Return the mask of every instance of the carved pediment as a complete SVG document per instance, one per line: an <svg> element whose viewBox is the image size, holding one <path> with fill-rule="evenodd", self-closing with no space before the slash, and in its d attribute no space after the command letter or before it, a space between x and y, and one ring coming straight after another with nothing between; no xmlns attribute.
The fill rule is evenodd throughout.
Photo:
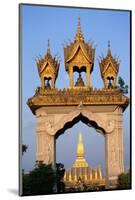
<svg viewBox="0 0 135 200"><path fill-rule="evenodd" d="M107 75L108 74L116 75L117 73L116 68L111 64L113 63L109 63L105 68L103 72L103 74Z"/></svg>
<svg viewBox="0 0 135 200"><path fill-rule="evenodd" d="M55 73L53 68L50 64L50 63L47 62L43 67L41 72L41 76L45 76L44 75L47 77L50 76L50 77L54 76L54 72Z"/></svg>
<svg viewBox="0 0 135 200"><path fill-rule="evenodd" d="M89 65L90 60L85 50L84 49L81 44L78 44L73 50L70 56L67 61L68 62L73 62L78 64L81 63L88 63Z"/></svg>

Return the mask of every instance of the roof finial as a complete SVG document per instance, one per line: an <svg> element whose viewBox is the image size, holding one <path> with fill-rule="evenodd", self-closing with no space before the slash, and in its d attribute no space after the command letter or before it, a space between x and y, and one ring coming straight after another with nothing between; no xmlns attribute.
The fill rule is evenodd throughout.
<svg viewBox="0 0 135 200"><path fill-rule="evenodd" d="M110 48L110 40L108 40L108 48Z"/></svg>
<svg viewBox="0 0 135 200"><path fill-rule="evenodd" d="M50 40L48 38L48 45L47 50L47 54L50 54Z"/></svg>
<svg viewBox="0 0 135 200"><path fill-rule="evenodd" d="M81 31L80 18L80 16L78 16L78 32Z"/></svg>
<svg viewBox="0 0 135 200"><path fill-rule="evenodd" d="M106 54L111 55L111 50L110 46L111 46L110 44L110 40L108 40L108 53Z"/></svg>
<svg viewBox="0 0 135 200"><path fill-rule="evenodd" d="M76 41L83 41L84 39L81 29L80 17L79 15L78 19L77 32L75 38Z"/></svg>

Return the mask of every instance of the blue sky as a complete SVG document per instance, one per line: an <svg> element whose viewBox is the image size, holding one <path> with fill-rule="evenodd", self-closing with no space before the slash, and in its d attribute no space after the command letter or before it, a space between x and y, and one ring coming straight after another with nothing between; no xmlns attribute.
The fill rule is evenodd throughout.
<svg viewBox="0 0 135 200"><path fill-rule="evenodd" d="M130 16L128 11L113 11L107 10L85 9L69 8L59 7L34 6L22 5L22 24L21 22L22 29L21 33L22 35L22 111L22 133L23 143L28 144L28 150L23 157L23 168L27 171L32 169L34 165L35 155L35 117L31 112L29 108L26 104L27 99L33 95L37 86L40 86L40 81L36 65L35 58L40 55L44 56L46 52L48 38L50 41L52 55L59 55L61 59L59 74L58 78L56 82L56 87L61 88L68 87L68 83L69 83L67 74L65 70L64 59L63 44L68 43L69 39L73 41L77 28L77 20L79 15L81 19L81 27L86 41L92 40L96 46L94 69L91 75L91 83L93 87L99 88L103 88L103 81L102 81L97 60L100 55L106 55L108 39L111 41L111 50L113 55L117 55L121 61L120 68L118 76L122 77L128 85L130 90ZM66 168L70 167L75 159L77 139L79 131L81 130L83 134L83 139L85 146L87 160L91 166L95 167L100 163L104 171L105 166L104 153L104 137L98 133L92 128L88 127L84 124L80 122L74 125L71 129L66 130L64 134L59 137L56 144L57 156L57 161L64 163ZM130 138L130 129L129 131L130 121L129 117L130 111L129 106L124 113L123 117L125 157L125 167L129 168L129 160L130 150L129 146ZM69 149L69 144L71 148Z"/></svg>

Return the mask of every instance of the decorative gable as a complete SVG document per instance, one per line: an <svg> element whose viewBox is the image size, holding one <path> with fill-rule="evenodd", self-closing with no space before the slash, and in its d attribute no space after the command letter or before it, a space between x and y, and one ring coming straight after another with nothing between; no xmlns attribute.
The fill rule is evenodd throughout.
<svg viewBox="0 0 135 200"><path fill-rule="evenodd" d="M105 76L110 75L116 76L117 73L115 69L111 63L110 63L103 72L103 73Z"/></svg>
<svg viewBox="0 0 135 200"><path fill-rule="evenodd" d="M83 51L80 46L79 46L77 50L74 55L70 61L71 62L77 65L78 67L81 63L81 67L83 64L89 64L89 62Z"/></svg>
<svg viewBox="0 0 135 200"><path fill-rule="evenodd" d="M43 70L41 74L41 76L45 76L44 75L47 77L51 77L54 76L54 72L55 74L53 67L48 63L47 63Z"/></svg>

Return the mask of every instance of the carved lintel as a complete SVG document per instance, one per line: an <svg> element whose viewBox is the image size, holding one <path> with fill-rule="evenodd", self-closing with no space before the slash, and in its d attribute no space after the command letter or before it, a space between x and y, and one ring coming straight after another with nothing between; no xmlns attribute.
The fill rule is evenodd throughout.
<svg viewBox="0 0 135 200"><path fill-rule="evenodd" d="M61 117L57 123L52 122L48 120L46 120L45 125L46 131L47 131L49 135L54 135L56 134L58 130L62 129L66 123L71 122L72 122L74 118L78 117L80 114L85 117L90 121L92 121L96 122L96 123L99 128L99 129L103 129L105 133L109 133L113 131L115 123L112 119L112 121L107 121L102 119L101 116L95 113L89 112L91 111L86 111L86 109L81 108L83 109L78 109L71 112L67 114L65 114Z"/></svg>

